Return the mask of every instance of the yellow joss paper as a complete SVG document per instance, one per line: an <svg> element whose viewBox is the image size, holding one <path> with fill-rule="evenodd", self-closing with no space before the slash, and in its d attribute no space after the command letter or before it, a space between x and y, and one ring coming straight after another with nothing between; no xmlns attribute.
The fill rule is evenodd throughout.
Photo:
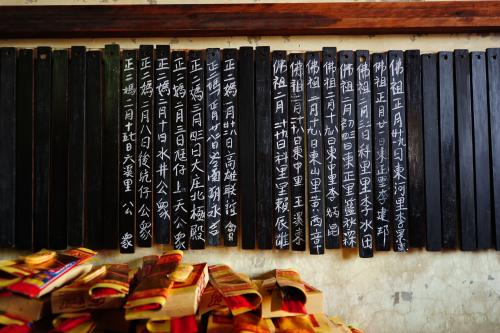
<svg viewBox="0 0 500 333"><path fill-rule="evenodd" d="M193 266L188 264L180 264L176 269L175 271L170 274L170 279L175 282L185 282L193 270Z"/></svg>
<svg viewBox="0 0 500 333"><path fill-rule="evenodd" d="M50 333L89 333L94 331L96 324L92 318L91 314L86 312L81 312L77 313L68 313L62 314L57 317L53 320L53 324L54 328Z"/></svg>
<svg viewBox="0 0 500 333"><path fill-rule="evenodd" d="M178 250L165 252L161 257L149 256L145 257L138 286L128 298L124 307L126 311L125 319L130 320L151 318L151 315L159 311L166 303L170 290L175 282L168 276L178 268L183 256L183 252Z"/></svg>
<svg viewBox="0 0 500 333"><path fill-rule="evenodd" d="M162 319L151 319L146 323L146 327L148 331L153 333L162 332L170 332L171 330L171 322L170 318L164 318Z"/></svg>
<svg viewBox="0 0 500 333"><path fill-rule="evenodd" d="M101 273L91 284L89 291L89 295L94 299L113 297L122 298L127 296L129 292L129 268L128 264L109 264L104 266L104 273Z"/></svg>
<svg viewBox="0 0 500 333"><path fill-rule="evenodd" d="M24 258L25 263L29 264L30 265L36 265L41 264L50 260L54 259L56 255L55 251L46 250L44 249L40 251L29 255Z"/></svg>

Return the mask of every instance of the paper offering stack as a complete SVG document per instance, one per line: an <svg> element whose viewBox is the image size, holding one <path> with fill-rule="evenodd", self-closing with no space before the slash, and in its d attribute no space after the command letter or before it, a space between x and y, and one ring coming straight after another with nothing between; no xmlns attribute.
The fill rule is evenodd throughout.
<svg viewBox="0 0 500 333"><path fill-rule="evenodd" d="M195 333L199 331L198 322L196 317L201 296L208 282L208 267L207 263L191 264L182 263L183 251L174 250L167 252L160 256L148 256L143 258L143 264L137 275L137 288L130 294L125 305L125 319L136 322L136 332L162 332Z"/></svg>
<svg viewBox="0 0 500 333"><path fill-rule="evenodd" d="M126 333L134 332L143 333L222 333L226 332L251 333L363 333L358 328L346 326L338 317L328 318L324 313L322 292L303 281L299 273L290 269L276 269L258 279L252 279L226 265L209 265L205 263L190 264L182 262L184 252L176 250L168 251L160 255L145 256L139 269L133 270L126 264L113 263L94 266L89 262L97 253L82 247L58 252L43 250L27 257L14 260L0 261L0 333L26 333L30 332L69 333L101 333L105 332Z"/></svg>
<svg viewBox="0 0 500 333"><path fill-rule="evenodd" d="M125 264L109 264L96 267L73 282L55 291L51 295L51 307L54 314L101 309L112 309L121 308L129 291L129 286L131 278L129 266Z"/></svg>
<svg viewBox="0 0 500 333"><path fill-rule="evenodd" d="M270 333L290 333L295 332L327 333L356 332L337 319L333 322L324 314L323 305L323 295L319 290L302 281L297 271L276 269L268 274L262 279L252 281L243 275L233 272L229 267L222 265L217 265L209 267L210 277L210 282L205 291L200 302L199 316L208 316L207 323L207 333L243 332ZM255 305L258 298L259 304Z"/></svg>
<svg viewBox="0 0 500 333"><path fill-rule="evenodd" d="M0 265L1 278L0 285L0 332L31 332L34 323L50 316L51 312L50 305L50 293L65 284L90 271L93 266L87 262L97 254L93 251L82 247L59 252L44 250L38 252L16 260L2 261Z"/></svg>

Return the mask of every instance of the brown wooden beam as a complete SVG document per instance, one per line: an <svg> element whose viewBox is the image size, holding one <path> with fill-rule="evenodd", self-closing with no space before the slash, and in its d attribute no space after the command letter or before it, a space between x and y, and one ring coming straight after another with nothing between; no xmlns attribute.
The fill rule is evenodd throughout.
<svg viewBox="0 0 500 333"><path fill-rule="evenodd" d="M500 31L500 1L445 1L439 2L313 3L236 4L224 5L213 4L199 5L112 5L56 6L0 6L0 38L74 38L111 37L218 36L263 35L313 35L336 34L382 34L405 33L453 33L496 32Z"/></svg>

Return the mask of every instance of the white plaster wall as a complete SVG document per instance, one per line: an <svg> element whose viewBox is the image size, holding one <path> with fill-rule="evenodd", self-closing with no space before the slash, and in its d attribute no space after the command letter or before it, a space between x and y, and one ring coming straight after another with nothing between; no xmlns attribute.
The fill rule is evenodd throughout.
<svg viewBox="0 0 500 333"><path fill-rule="evenodd" d="M209 248L201 251L185 251L185 262L227 263L236 270L255 276L277 267L293 267L300 271L304 279L322 290L325 295L325 311L331 315L339 315L349 322L356 322L368 333L403 332L471 332L500 333L500 252L484 251L469 253L457 251L431 252L412 250L406 254L376 252L372 259L359 259L356 251L340 250L330 250L323 256L311 256L307 252L242 250L237 248ZM423 52L431 52L461 48L472 50L483 50L488 47L500 47L500 34L456 34L450 35L321 36L313 36L198 38L177 38L173 37L138 39L10 40L0 40L0 46L34 47L44 45L60 48L76 45L85 45L90 48L101 48L105 43L117 42L123 48L132 48L142 44L153 44L166 43L177 49L199 49L209 47L238 47L242 45L269 45L273 49L282 49L291 51L319 50L324 46L335 46L339 49L367 49L373 52L391 49L419 49ZM57 0L0 0L0 5L39 4L159 3L181 3L184 1L140 0L77 0L72 2ZM142 256L151 253L159 253L168 247L157 247L150 249L139 249L135 254L121 255L116 251L101 251L97 261L102 262L120 261L138 265ZM16 256L23 253L15 250L0 250L0 259ZM226 3L231 1L221 0L210 3ZM240 2L269 2L265 1L235 1ZM189 1L193 3L204 1Z"/></svg>

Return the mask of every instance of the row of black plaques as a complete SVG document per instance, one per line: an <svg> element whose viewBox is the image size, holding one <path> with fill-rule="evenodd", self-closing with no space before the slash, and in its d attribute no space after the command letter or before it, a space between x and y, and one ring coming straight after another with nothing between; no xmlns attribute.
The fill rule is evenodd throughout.
<svg viewBox="0 0 500 333"><path fill-rule="evenodd" d="M374 250L406 252L411 247L425 247L431 251L459 247L463 250L500 248L500 49L489 49L484 52L455 51L421 55L418 50L371 53L365 50L341 52L330 46L319 52L292 53L271 51L269 47L177 51L166 45L143 45L138 49L122 50L115 43L97 51L76 45L69 50L0 48L0 246L23 249L56 248L84 245L94 248L120 248L121 252L134 252L134 248L169 243L176 249L202 249L206 246L238 246L247 249L289 249L319 254L334 248L358 248L361 257L372 257Z"/></svg>

